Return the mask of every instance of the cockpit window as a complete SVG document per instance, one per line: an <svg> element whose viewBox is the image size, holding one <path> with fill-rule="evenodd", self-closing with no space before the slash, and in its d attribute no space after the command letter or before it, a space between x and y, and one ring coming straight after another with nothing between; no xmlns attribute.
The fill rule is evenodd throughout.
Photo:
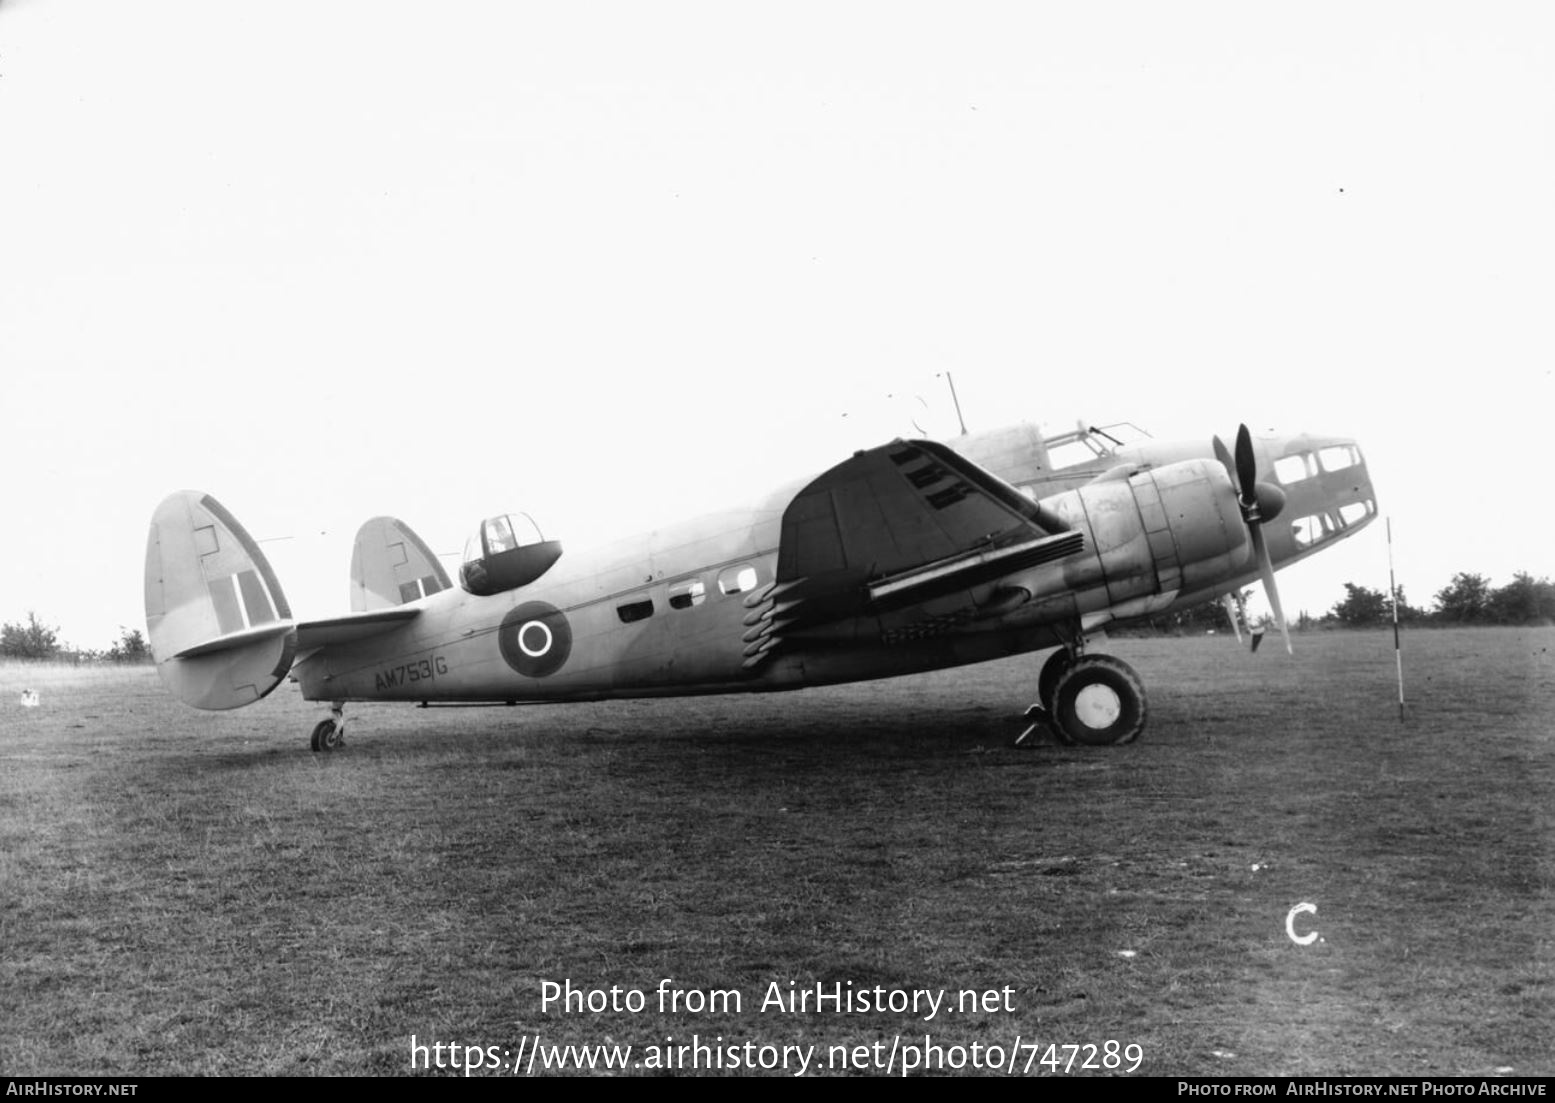
<svg viewBox="0 0 1555 1103"><path fill-rule="evenodd" d="M512 526L507 516L500 516L487 520L484 524L486 549L488 553L494 553L511 550L517 546L517 540L513 533Z"/></svg>
<svg viewBox="0 0 1555 1103"><path fill-rule="evenodd" d="M1055 471L1112 457L1117 448L1150 440L1150 435L1131 423L1123 422L1100 427L1079 425L1076 429L1044 438L1049 468Z"/></svg>
<svg viewBox="0 0 1555 1103"><path fill-rule="evenodd" d="M1061 470L1065 468L1093 461L1107 454L1087 436L1080 439L1070 440L1048 445L1049 466L1054 470Z"/></svg>

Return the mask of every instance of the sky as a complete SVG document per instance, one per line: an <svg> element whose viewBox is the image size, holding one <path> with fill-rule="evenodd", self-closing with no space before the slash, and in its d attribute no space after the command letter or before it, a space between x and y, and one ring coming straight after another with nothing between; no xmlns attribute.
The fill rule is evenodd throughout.
<svg viewBox="0 0 1555 1103"><path fill-rule="evenodd" d="M262 543L299 615L345 613L351 541L362 520L392 513L454 558L482 516L521 509L572 548L742 500L914 429L904 407L955 433L943 375L951 372L968 426L1134 422L1162 440L1273 430L1349 434L1360 440L1393 535L1395 572L1412 604L1423 605L1456 574L1555 576L1546 435L1555 405L1555 7L1541 3L784 3L207 3L194 0L0 0L0 427L8 505L0 525L0 622L37 615L76 647L105 648L143 620L142 568L149 517L162 497L184 487L214 493ZM1389 552L1380 525L1279 575L1286 610L1323 613L1350 582L1386 590Z"/></svg>

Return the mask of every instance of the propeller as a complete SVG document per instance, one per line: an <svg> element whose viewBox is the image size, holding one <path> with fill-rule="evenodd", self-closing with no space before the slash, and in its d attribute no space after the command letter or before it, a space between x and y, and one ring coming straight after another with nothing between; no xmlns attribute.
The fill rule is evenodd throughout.
<svg viewBox="0 0 1555 1103"><path fill-rule="evenodd" d="M1258 481L1256 457L1250 431L1245 423L1238 428L1234 457L1217 434L1213 440L1214 453L1226 470L1236 490L1242 516L1249 529L1265 592L1284 640L1287 652L1294 654L1275 582L1272 561L1262 533L1262 524L1278 516L1285 504L1285 493L1275 484Z"/></svg>

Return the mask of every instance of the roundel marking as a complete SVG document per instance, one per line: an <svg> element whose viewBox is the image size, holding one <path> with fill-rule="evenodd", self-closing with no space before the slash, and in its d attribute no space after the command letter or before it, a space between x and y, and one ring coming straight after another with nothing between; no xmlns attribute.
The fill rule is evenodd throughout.
<svg viewBox="0 0 1555 1103"><path fill-rule="evenodd" d="M517 606L504 616L498 632L499 649L508 665L522 675L535 678L546 677L561 669L570 655L572 637L569 622L560 610L546 602L532 601Z"/></svg>
<svg viewBox="0 0 1555 1103"><path fill-rule="evenodd" d="M516 638L519 649L529 658L539 659L547 655L554 643L554 635L550 629L543 621L531 620L520 626Z"/></svg>

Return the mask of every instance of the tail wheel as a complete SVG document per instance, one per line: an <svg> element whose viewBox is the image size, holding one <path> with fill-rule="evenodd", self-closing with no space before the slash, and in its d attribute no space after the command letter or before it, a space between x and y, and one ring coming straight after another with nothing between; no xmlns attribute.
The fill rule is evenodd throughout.
<svg viewBox="0 0 1555 1103"><path fill-rule="evenodd" d="M311 737L311 749L316 752L329 752L338 749L343 743L343 731L334 719L327 719L318 723L313 730Z"/></svg>
<svg viewBox="0 0 1555 1103"><path fill-rule="evenodd" d="M1136 672L1124 662L1108 655L1087 655L1075 660L1058 678L1050 711L1054 727L1063 741L1095 746L1127 744L1137 739L1145 727L1147 711L1144 687Z"/></svg>

